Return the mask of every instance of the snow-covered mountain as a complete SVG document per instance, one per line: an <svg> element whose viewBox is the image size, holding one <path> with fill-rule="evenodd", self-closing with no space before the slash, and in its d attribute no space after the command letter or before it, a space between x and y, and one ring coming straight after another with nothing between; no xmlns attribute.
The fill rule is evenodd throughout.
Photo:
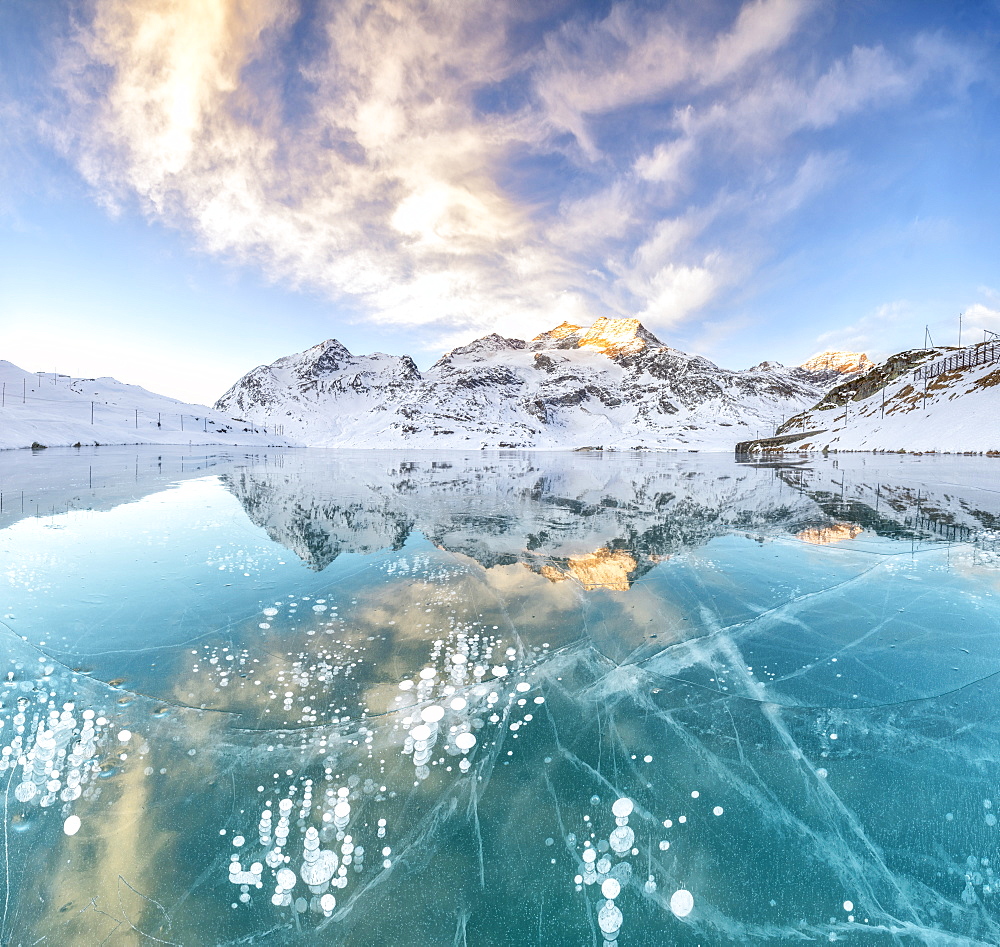
<svg viewBox="0 0 1000 947"><path fill-rule="evenodd" d="M737 447L740 452L855 451L1000 453L1000 342L988 342L963 348L943 347L904 351L831 389L815 406L786 420L777 430L774 437L745 442Z"/></svg>
<svg viewBox="0 0 1000 947"><path fill-rule="evenodd" d="M377 354L357 357L333 339L249 372L218 400L215 408L258 425L280 425L294 442L310 446L369 448L373 447L470 448L731 450L737 441L771 429L785 417L809 407L845 375L841 367L788 368L770 361L740 372L723 369L707 360L666 346L634 319L601 319L589 328L563 324L526 342L493 334L449 352L422 374L410 358Z"/></svg>
<svg viewBox="0 0 1000 947"><path fill-rule="evenodd" d="M28 372L0 359L0 449L108 444L207 444L241 446L284 445L288 442L282 437L274 435L273 426L240 422L206 406L184 403L108 377L87 379L52 373Z"/></svg>

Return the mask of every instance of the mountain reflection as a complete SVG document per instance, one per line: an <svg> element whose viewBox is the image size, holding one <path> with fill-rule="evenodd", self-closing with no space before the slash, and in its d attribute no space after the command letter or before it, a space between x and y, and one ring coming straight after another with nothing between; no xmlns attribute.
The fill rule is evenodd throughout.
<svg viewBox="0 0 1000 947"><path fill-rule="evenodd" d="M988 488L993 461L965 463L963 485L914 482L914 468L892 461L857 460L847 469L825 459L801 465L742 465L726 457L600 457L571 454L515 454L484 459L482 455L414 460L387 454L299 452L267 457L221 474L220 479L242 505L252 522L318 572L345 553L363 554L401 549L412 534L422 534L442 550L468 556L486 568L519 563L554 582L573 581L585 590L624 591L667 557L724 535L793 536L811 545L837 544L869 534L897 539L969 541L986 533L1000 520L1000 495Z"/></svg>

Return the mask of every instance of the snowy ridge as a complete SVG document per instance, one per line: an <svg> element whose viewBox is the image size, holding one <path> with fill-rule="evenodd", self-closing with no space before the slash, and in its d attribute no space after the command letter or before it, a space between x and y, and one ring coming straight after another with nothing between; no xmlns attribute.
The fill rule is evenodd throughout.
<svg viewBox="0 0 1000 947"><path fill-rule="evenodd" d="M238 421L206 406L184 403L108 377L87 379L51 373L27 372L7 361L0 360L0 449L108 444L206 444L240 446L287 445L284 438L265 433L264 428L245 421Z"/></svg>
<svg viewBox="0 0 1000 947"><path fill-rule="evenodd" d="M740 445L738 450L753 453L809 451L852 451L1000 453L1000 361L974 364L984 343L961 350L950 348L917 349L898 354L859 377L834 388L814 407L793 417L777 429L775 438L765 438ZM925 378L923 369L939 364L944 357L967 363Z"/></svg>
<svg viewBox="0 0 1000 947"><path fill-rule="evenodd" d="M627 450L730 450L737 441L772 428L784 418L814 404L843 374L837 368L805 369L766 363L744 371L724 370L706 359L667 347L634 319L602 319L587 329L565 323L527 342L494 334L449 352L422 375L410 358L379 354L355 357L334 339L252 370L220 398L215 408L263 424L281 424L293 442L307 446L361 448L491 449L496 448Z"/></svg>

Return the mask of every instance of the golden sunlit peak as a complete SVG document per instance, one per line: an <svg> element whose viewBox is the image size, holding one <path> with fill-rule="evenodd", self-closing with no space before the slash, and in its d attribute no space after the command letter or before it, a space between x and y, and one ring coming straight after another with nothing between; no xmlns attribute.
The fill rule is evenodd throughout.
<svg viewBox="0 0 1000 947"><path fill-rule="evenodd" d="M536 342L553 341L557 341L568 337L582 331L582 327L565 321L553 329L538 335L532 341Z"/></svg>
<svg viewBox="0 0 1000 947"><path fill-rule="evenodd" d="M629 575L634 572L638 564L635 558L623 550L613 551L605 547L590 553L568 558L565 571L553 566L543 566L540 571L543 576L554 582L562 581L568 578L576 579L586 591L601 588L617 591L627 591L631 584Z"/></svg>
<svg viewBox="0 0 1000 947"><path fill-rule="evenodd" d="M535 337L534 343L552 343L567 340L571 343L575 341L578 347L594 348L610 356L626 355L638 353L649 347L661 347L662 343L635 318L623 319L601 317L592 326L586 329L568 322L564 322L555 328Z"/></svg>
<svg viewBox="0 0 1000 947"><path fill-rule="evenodd" d="M801 368L813 371L825 371L830 370L845 374L852 374L857 372L866 371L871 368L874 364L865 353L860 353L830 350L816 355L801 364Z"/></svg>
<svg viewBox="0 0 1000 947"><path fill-rule="evenodd" d="M863 528L854 523L835 523L827 527L811 528L806 529L797 534L797 538L807 543L817 545L828 545L854 539L863 532Z"/></svg>
<svg viewBox="0 0 1000 947"><path fill-rule="evenodd" d="M617 319L601 318L596 321L580 340L578 345L597 348L609 355L631 354L642 351L649 345L659 346L663 344L644 328L639 319Z"/></svg>

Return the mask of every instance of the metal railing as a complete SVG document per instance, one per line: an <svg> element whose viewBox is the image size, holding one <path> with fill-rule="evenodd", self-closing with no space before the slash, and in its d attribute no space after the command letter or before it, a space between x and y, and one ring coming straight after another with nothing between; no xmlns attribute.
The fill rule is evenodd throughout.
<svg viewBox="0 0 1000 947"><path fill-rule="evenodd" d="M916 378L928 379L958 368L966 368L989 363L1000 359L1000 340L993 340L966 347L953 355L919 368L913 373Z"/></svg>

